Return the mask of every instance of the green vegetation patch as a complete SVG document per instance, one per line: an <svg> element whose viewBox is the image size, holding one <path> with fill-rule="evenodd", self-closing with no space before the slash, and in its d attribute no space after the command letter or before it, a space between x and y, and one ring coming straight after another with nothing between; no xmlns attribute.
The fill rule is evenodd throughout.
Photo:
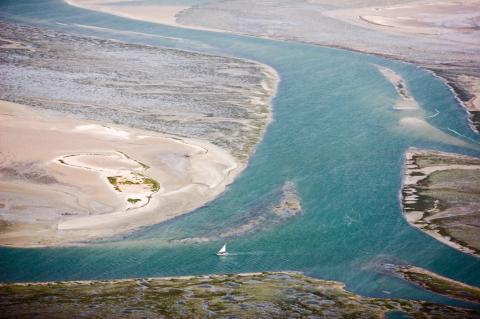
<svg viewBox="0 0 480 319"><path fill-rule="evenodd" d="M129 198L126 200L130 203L134 204L141 201L141 199L133 198Z"/></svg>
<svg viewBox="0 0 480 319"><path fill-rule="evenodd" d="M151 189L152 192L156 192L160 190L160 183L155 180L151 178L146 177L143 179L143 183L149 185L150 185Z"/></svg>
<svg viewBox="0 0 480 319"><path fill-rule="evenodd" d="M119 192L121 192L121 190L118 185L118 180L119 176L110 176L106 178L108 179L108 181L113 185L115 190Z"/></svg>
<svg viewBox="0 0 480 319"><path fill-rule="evenodd" d="M23 317L58 318L87 317L116 318L226 318L302 318L313 317L346 318L383 318L385 313L392 310L403 311L415 318L458 318L465 319L478 318L480 311L457 308L425 302L394 299L366 298L344 290L341 283L310 278L296 273L263 273L243 275L219 275L185 278L166 279L162 278L144 280L138 279L115 281L69 282L45 284L10 284L0 285L0 298L3 310L0 314L0 318Z"/></svg>
<svg viewBox="0 0 480 319"><path fill-rule="evenodd" d="M457 155L451 155L432 153L430 154L418 155L414 155L413 159L418 166L422 168L426 167L442 165L480 165L480 159L469 157L464 157Z"/></svg>
<svg viewBox="0 0 480 319"><path fill-rule="evenodd" d="M480 288L464 284L448 278L437 275L437 274L426 271L420 271L415 267L406 266L402 267L399 267L397 271L406 279L426 289L453 298L478 303L480 303Z"/></svg>
<svg viewBox="0 0 480 319"><path fill-rule="evenodd" d="M130 178L126 178L121 176L111 176L107 177L108 181L113 185L116 190L120 192L122 191L120 187L122 185L146 185L150 188L151 192L156 192L160 190L160 183L153 179L137 173Z"/></svg>

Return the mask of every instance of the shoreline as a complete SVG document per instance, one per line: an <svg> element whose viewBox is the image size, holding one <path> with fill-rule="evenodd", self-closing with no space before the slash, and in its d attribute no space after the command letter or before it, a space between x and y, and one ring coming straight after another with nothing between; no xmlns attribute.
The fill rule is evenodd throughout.
<svg viewBox="0 0 480 319"><path fill-rule="evenodd" d="M473 236L464 238L460 233L470 229L468 218L474 218L475 208L469 206L474 204L475 199L453 201L448 197L442 197L442 191L463 193L462 188L468 189L469 184L463 185L462 175L452 173L461 171L480 172L480 159L460 154L420 149L411 147L406 150L404 157L402 184L399 194L400 204L402 208L404 218L409 225L427 234L442 243L463 253L474 256L479 257L478 239ZM449 184L445 185L439 174L449 174ZM437 174L437 186L429 180L433 174ZM436 187L443 187L435 194ZM453 219L453 224L449 224L449 219ZM473 211L469 217L469 210Z"/></svg>
<svg viewBox="0 0 480 319"><path fill-rule="evenodd" d="M151 20L140 15L133 15L123 16L112 10L107 10L107 8L100 10L94 7L112 2L108 0L86 0L86 1L94 3L89 5L80 3L84 0L63 0L66 4L83 9L99 12L134 20L153 23L162 25L171 26L184 29L188 29L212 32L221 33L227 33L235 34L226 30L214 29L198 26L189 26L170 21L173 17L176 21L176 14L181 12L193 6L185 6L177 11L176 11L174 16L164 17L158 17L154 20ZM266 75L274 82L269 101L271 102L277 94L278 85L281 81L281 78L277 71L272 67L264 63L257 61L241 57L231 57L235 59L259 64L270 72ZM181 49L177 49L186 52L198 53L196 51ZM170 7L165 5L156 5L157 9L164 7ZM270 117L266 126L273 120ZM251 35L245 35L257 38L259 37ZM277 40L270 38L264 38L271 40ZM202 53L204 54L211 55L208 53ZM122 0L127 2L130 0Z"/></svg>
<svg viewBox="0 0 480 319"><path fill-rule="evenodd" d="M286 317L319 317L346 318L386 318L391 313L401 312L411 317L435 316L440 313L449 318L477 318L479 310L455 307L425 301L410 299L369 297L349 291L343 282L313 278L297 272L283 271L272 272L172 277L160 277L137 279L80 281L61 281L41 283L0 284L0 296L5 297L2 305L9 316L36 317L48 317L53 314L60 318L68 318L81 316L117 318L121 317L135 318L146 317L150 318L177 317L187 318L208 317L263 318Z"/></svg>
<svg viewBox="0 0 480 319"><path fill-rule="evenodd" d="M2 148L11 156L2 163L3 177L1 181L3 192L0 214L6 218L0 237L0 245L7 247L43 247L76 245L90 240L110 237L145 226L160 223L187 213L215 199L228 187L246 166L224 150L207 142L114 125L106 125L98 122L59 118L35 112L26 106L0 101L3 117L9 117L0 126L4 136L15 136L15 140L41 141L41 146L21 151L16 142L2 142ZM120 176L123 171L136 176L126 178L121 187L135 188L129 194L127 189L116 189L117 185L110 185L105 176ZM149 201L140 207L135 207L136 200L130 204L124 200L140 197L138 188L147 187ZM81 156L90 167L68 167L66 157ZM18 205L18 201L24 202L26 212L12 215L10 205ZM170 161L171 155L178 159L174 162L183 161L187 166L178 173L172 171L176 164ZM78 191L82 184L90 192ZM19 176L35 176L23 181ZM148 182L144 185L138 181L139 177ZM151 192L154 179L159 182ZM34 220L39 218L44 220L37 225ZM37 214L30 214L31 207L36 210ZM159 158L159 154L166 154L165 159ZM64 144L59 143L59 138L66 140ZM77 130L88 125L88 130ZM32 160L37 163L28 165ZM142 164L136 166L133 161Z"/></svg>
<svg viewBox="0 0 480 319"><path fill-rule="evenodd" d="M176 154L164 154L166 163L150 164L152 153L146 160L122 148L104 144L88 149L77 150L66 147L59 153L50 154L48 158L36 158L32 153L28 163L40 160L40 166L63 166L55 170L73 169L92 175L97 180L87 185L92 188L105 188L100 199L92 202L95 207L91 208L88 199L82 198L80 206L72 202L71 198L64 198L65 210L60 221L54 223L47 220L60 218L39 208L40 217L33 210L31 216L21 216L24 220L16 220L15 212L9 209L13 202L6 206L0 192L0 217L5 215L7 219L0 222L0 226L4 232L0 237L0 245L12 247L39 247L83 245L94 239L105 239L146 226L157 224L175 217L192 212L218 197L246 167L249 159L264 136L269 125L273 120L272 102L276 95L280 78L276 70L269 66L250 60L199 54L188 51L165 49L149 46L137 46L129 47L127 43L116 41L101 42L108 50L125 50L126 54L135 49L155 52L157 56L175 53L188 62L192 60L191 56L204 59L215 65L224 66L220 64L226 59L237 63L235 67L241 69L246 66L250 67L243 73L255 75L255 85L242 85L235 93L237 101L254 116L246 117L223 115L221 109L212 109L212 112L219 112L218 116L206 117L202 114L200 120L205 118L206 124L221 120L227 130L229 123L244 123L249 129L243 139L232 138L220 140L213 135L202 135L193 130L187 134L176 133L175 129L160 133L154 128L146 130L138 129L127 121L111 125L106 117L92 118L90 115L67 117L66 121L71 127L66 128L64 123L58 120L62 109L52 108L57 117L57 125L70 134L81 136L88 146L94 139L86 139L85 135L93 135L97 138L108 136L113 139L127 141L133 138L132 145L136 143L145 144L149 137L163 138L163 144L176 145ZM16 107L18 114L12 114L12 118L22 115L30 118L24 119L29 125L19 125L18 129L26 127L43 126L44 132L47 124L56 121L48 118L49 105L41 108L39 115L28 107L0 101L0 108L4 104L9 105L13 112ZM124 219L125 212L152 211L159 205L159 198L163 198L168 197L167 203L163 203L164 217L141 216L126 225L122 223L115 224L116 218ZM177 174L175 181L169 188L161 176L150 175L149 172L158 170L158 166L166 169L168 165L181 167L170 169L172 176L176 169L185 170ZM11 237L20 222L32 232L44 232L57 235L50 237L43 235L38 239L32 238L31 234L23 233L31 238L27 240ZM43 190L52 200L54 192L59 193L58 179L48 176L47 180L53 184L34 192L39 203L43 200L38 193ZM8 25L5 32L7 36L18 34L23 38L28 27ZM23 186L16 182L0 180L16 191L20 189L32 191L34 187L25 182ZM79 194L72 191L77 185L70 179L69 189L60 189L62 196L75 198ZM24 164L12 163L18 167L0 167L0 178L2 170L15 171L15 176L21 176L16 170L25 170ZM115 165L125 165L129 167L115 170L98 164L103 161L113 161ZM241 74L234 74L234 80L225 82L219 92L241 80ZM34 34L52 39L53 31L34 29ZM78 101L73 94L70 100L64 101L67 106L85 103L80 95ZM93 37L83 38L73 36L72 41L90 44L95 41ZM54 94L39 103L55 102ZM214 187L208 180L216 180L219 175L223 176ZM66 37L60 45L68 46L70 37ZM172 201L179 196L183 198L176 206ZM188 181L185 176L191 176L192 169L195 177L192 181ZM40 218L38 226L31 223L31 219ZM34 96L32 101L28 100L22 104L37 103ZM235 96L231 96L227 102L234 104ZM102 101L93 101L94 105L102 106ZM96 234L90 234L88 228L93 227L97 230L92 230ZM57 212L60 208L53 205L51 210ZM160 146L160 153L170 152ZM75 212L74 206L81 208L80 212ZM221 160L211 159L220 154ZM192 167L182 168L183 162ZM76 63L84 64L80 58ZM8 48L0 47L8 53ZM201 116L192 113L188 116ZM33 141L39 136L32 136ZM46 167L42 174L51 167ZM42 119L41 114L48 116ZM25 111L21 112L17 109L21 108ZM4 122L0 129L8 123ZM197 164L191 166L193 160ZM27 206L31 204L25 199ZM11 131L18 128L10 127ZM83 144L77 143L81 148ZM12 154L17 155L16 150ZM82 216L86 214L93 216Z"/></svg>
<svg viewBox="0 0 480 319"><path fill-rule="evenodd" d="M77 284L77 283L84 284L100 283L105 282L117 283L133 281L138 280L187 280L196 278L200 279L204 278L227 277L232 275L242 277L256 276L260 276L265 274L265 272L243 272L239 273L217 273L198 275L188 275L170 276L148 277L117 278L109 279L105 279L65 280L61 280L60 282L66 283ZM59 281L21 281L19 282L0 282L0 287L10 285L12 284L17 285L27 286L32 285L48 285L58 283ZM284 271L276 271L270 272L276 274L299 275L303 275L303 272L299 271L286 270ZM332 280L324 280L331 282L337 282Z"/></svg>
<svg viewBox="0 0 480 319"><path fill-rule="evenodd" d="M411 265L399 265L394 266L393 273L405 280L425 290L431 291L454 299L480 304L480 288L475 286L470 285L439 274L426 269Z"/></svg>
<svg viewBox="0 0 480 319"><path fill-rule="evenodd" d="M149 10L135 14L128 12L124 12L120 10L116 10L109 4L113 1L105 0L62 0L67 4L79 8L103 13L139 21L147 22L169 26L180 28L222 33L234 33L227 31L213 28L209 28L198 26L187 26L180 24L176 21L176 15L182 11L186 10L192 7L191 5L176 6L166 5L153 5L143 6L144 8L148 8ZM155 15L154 16L150 15L150 10L161 10L162 8L170 11L165 15L161 16ZM130 6L121 6L121 7L130 9L130 12L133 7L137 8L137 6L134 5ZM118 1L121 2L129 2L128 0Z"/></svg>
<svg viewBox="0 0 480 319"><path fill-rule="evenodd" d="M471 92L464 88L464 84L455 81L439 74L441 70L435 68L438 66L425 66L420 62L414 61L408 58L395 55L376 52L342 45L330 44L326 43L322 44L310 41L299 39L295 40L285 39L280 36L274 37L257 35L246 32L236 32L228 30L217 29L193 25L179 24L176 15L195 6L185 6L184 8L176 12L173 17L151 20L141 15L132 15L126 18L147 22L157 23L159 24L187 29L200 30L214 32L236 34L249 37L260 38L277 41L297 42L319 46L334 48L376 56L405 63L409 63L414 65L431 73L443 82L453 94L455 98L466 113L469 126L476 134L480 134L480 118L477 123L476 117L480 117L480 109L476 108L474 104L475 100L479 101L480 92L475 91ZM121 16L113 10L108 10L108 8L104 8L100 10L95 9L95 4L108 4L109 0L64 0L67 4L81 8ZM463 95L461 91L467 91L474 96L466 100L462 98ZM82 1L94 2L94 5L82 4ZM357 10L355 9L346 9L349 10ZM162 8L162 5L157 6ZM332 19L336 19L334 16ZM173 18L174 22L171 21Z"/></svg>

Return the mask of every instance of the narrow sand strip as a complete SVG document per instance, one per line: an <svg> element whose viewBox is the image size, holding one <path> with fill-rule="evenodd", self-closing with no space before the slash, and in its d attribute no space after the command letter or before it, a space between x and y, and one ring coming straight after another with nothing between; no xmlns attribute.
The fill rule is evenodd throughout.
<svg viewBox="0 0 480 319"><path fill-rule="evenodd" d="M410 93L407 86L406 82L401 75L397 73L393 70L389 68L375 64L374 65L385 78L390 82L397 92L399 96L399 100L395 103L394 109L402 111L405 110L419 110L420 108L417 102Z"/></svg>
<svg viewBox="0 0 480 319"><path fill-rule="evenodd" d="M74 244L83 241L110 236L167 220L188 212L217 197L244 167L226 151L207 142L191 139L187 139L113 125L103 125L95 122L42 116L21 105L0 101L0 207L0 245L24 247Z"/></svg>
<svg viewBox="0 0 480 319"><path fill-rule="evenodd" d="M130 0L121 0L117 1L113 0L64 0L67 4L81 8L110 14L130 19L167 25L182 28L195 29L216 32L229 32L223 30L210 28L191 26L185 26L178 23L177 24L176 17L181 11L191 8L191 6L185 5L174 5L148 4L136 3Z"/></svg>

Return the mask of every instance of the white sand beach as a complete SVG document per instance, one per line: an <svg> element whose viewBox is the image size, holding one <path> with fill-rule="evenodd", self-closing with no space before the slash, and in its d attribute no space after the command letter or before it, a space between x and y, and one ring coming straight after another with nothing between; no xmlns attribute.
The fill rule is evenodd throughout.
<svg viewBox="0 0 480 319"><path fill-rule="evenodd" d="M114 125L105 125L97 122L63 118L37 113L27 107L12 103L0 101L0 147L2 151L0 161L0 245L22 247L69 245L122 233L144 226L162 222L193 210L218 196L245 166L221 148L200 140L188 139Z"/></svg>

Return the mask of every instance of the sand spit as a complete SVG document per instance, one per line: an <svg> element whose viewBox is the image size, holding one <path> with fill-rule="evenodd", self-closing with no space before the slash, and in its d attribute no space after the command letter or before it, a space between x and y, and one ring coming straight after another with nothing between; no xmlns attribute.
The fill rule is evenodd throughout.
<svg viewBox="0 0 480 319"><path fill-rule="evenodd" d="M42 116L26 107L2 101L0 105L0 148L2 152L0 160L0 216L1 220L0 245L23 247L67 245L114 235L143 226L161 222L193 210L218 196L245 166L227 152L207 142L134 129L113 125L107 125L89 121Z"/></svg>
<svg viewBox="0 0 480 319"><path fill-rule="evenodd" d="M404 211L407 222L447 245L466 253L479 256L480 246L480 232L478 221L480 210L480 159L457 154L434 151L422 150L411 148L405 153L405 170L401 197Z"/></svg>
<svg viewBox="0 0 480 319"><path fill-rule="evenodd" d="M427 270L419 267L408 265L402 265L394 267L394 272L402 278L420 287L446 296L452 298L471 302L480 303L480 288L463 283Z"/></svg>
<svg viewBox="0 0 480 319"><path fill-rule="evenodd" d="M384 77L390 82L397 92L400 98L396 104L395 103L394 109L403 111L404 110L419 110L419 105L411 95L409 91L405 80L397 73L394 70L375 64L375 66Z"/></svg>
<svg viewBox="0 0 480 319"><path fill-rule="evenodd" d="M342 9L332 10L324 15L335 18L364 27L391 33L405 34L421 36L441 36L445 40L460 44L470 45L468 37L463 37L462 33L475 32L478 28L478 9L480 5L480 1L476 0L465 0L461 1L411 1L406 3L383 6L379 5L375 6L349 9Z"/></svg>
<svg viewBox="0 0 480 319"><path fill-rule="evenodd" d="M386 259L380 259L372 263L374 270L382 274L396 277L409 282L420 288L455 299L480 304L480 288L464 283L417 266L402 262L398 260Z"/></svg>
<svg viewBox="0 0 480 319"><path fill-rule="evenodd" d="M399 312L413 318L445 318L460 319L478 318L479 311L452 307L423 301L395 299L367 298L347 291L343 283L312 278L296 272L263 272L238 274L136 279L101 281L88 281L12 284L0 284L0 296L4 311L0 314L0 318L11 316L17 317L68 318L81 316L111 318L276 318L386 318L388 312Z"/></svg>

